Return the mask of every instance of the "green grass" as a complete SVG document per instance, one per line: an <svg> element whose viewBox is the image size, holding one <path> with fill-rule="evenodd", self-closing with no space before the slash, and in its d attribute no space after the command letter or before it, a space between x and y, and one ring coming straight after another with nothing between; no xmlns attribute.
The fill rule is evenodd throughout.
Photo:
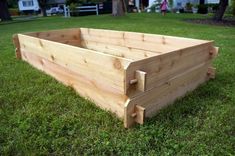
<svg viewBox="0 0 235 156"><path fill-rule="evenodd" d="M71 18L67 19L60 17L55 17L41 18L25 22L9 23L0 23L0 155L43 155L47 154L64 155L175 155L235 155L235 50L235 28L218 26L193 24L184 22L185 18L206 18L205 16L188 14L168 14L165 18L157 14L130 14L124 17L115 18L108 15ZM93 103L83 99L71 89L62 85L52 78L35 69L25 62L15 59L14 48L11 41L12 34L16 33L66 28L71 27L87 27L153 33L202 39L215 40L215 45L220 47L220 53L218 58L214 61L214 65L217 69L216 79L208 82L175 103L159 112L154 118L150 119L142 126L138 125L132 129L123 129L123 123L110 113L97 108Z"/></svg>

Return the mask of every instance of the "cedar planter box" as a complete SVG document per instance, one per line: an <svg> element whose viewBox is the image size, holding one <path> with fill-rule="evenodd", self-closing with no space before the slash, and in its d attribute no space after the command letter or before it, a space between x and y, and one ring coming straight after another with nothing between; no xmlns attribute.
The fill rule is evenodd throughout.
<svg viewBox="0 0 235 156"><path fill-rule="evenodd" d="M21 34L14 35L13 39L16 47L16 56L29 63L36 68L45 72L64 84L72 87L81 95L93 101L98 106L113 112L119 117L124 120L124 127L130 127L135 123L143 124L145 118L154 116L158 110L167 105L173 103L175 99L184 96L187 92L192 90L202 83L214 77L216 71L212 66L212 61L218 52L218 48L213 46L213 41L191 39L159 35L117 31L82 28L70 29L52 31Z"/></svg>

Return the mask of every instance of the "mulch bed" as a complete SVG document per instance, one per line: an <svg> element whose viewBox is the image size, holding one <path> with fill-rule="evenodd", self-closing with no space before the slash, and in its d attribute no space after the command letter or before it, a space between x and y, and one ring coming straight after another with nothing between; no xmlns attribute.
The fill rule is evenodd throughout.
<svg viewBox="0 0 235 156"><path fill-rule="evenodd" d="M188 19L185 21L192 23L201 24L214 25L221 26L225 26L234 27L235 25L235 18L233 17L229 17L225 18L221 21L215 21L211 19Z"/></svg>

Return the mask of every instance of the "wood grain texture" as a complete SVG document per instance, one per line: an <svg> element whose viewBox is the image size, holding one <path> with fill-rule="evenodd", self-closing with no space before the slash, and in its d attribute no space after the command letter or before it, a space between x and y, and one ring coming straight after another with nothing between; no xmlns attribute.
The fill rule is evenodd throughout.
<svg viewBox="0 0 235 156"><path fill-rule="evenodd" d="M136 97L127 101L125 105L124 126L127 128L131 127L137 122L131 116L135 109L135 105L139 105L146 109L145 110L145 116L147 117L151 117L155 115L161 108L166 106L172 103L178 98L182 97L183 96L188 92L193 90L199 85L208 80L209 78L207 74L208 68L211 64L210 62L206 62L196 66L189 70L182 73L177 77L175 77L170 80L166 83L156 88L154 88L145 92L139 96Z"/></svg>
<svg viewBox="0 0 235 156"><path fill-rule="evenodd" d="M90 36L103 38L109 39L113 39L115 40L111 41L115 44L123 45L124 46L128 46L123 44L124 42L122 41L127 40L129 43L129 41L139 47L136 43L142 43L141 45L147 43L156 44L154 45L162 46L162 45L171 49L175 50L178 48L184 48L188 46L192 46L205 43L208 42L204 40L192 39L180 37L176 37L163 35L151 34L134 32L118 31L110 30L98 29L84 28L80 28L82 37L83 35L86 37ZM157 49L151 49L154 51ZM134 43L130 41L134 41L135 43ZM115 42L112 41L117 41ZM143 48L142 46L141 49Z"/></svg>
<svg viewBox="0 0 235 156"><path fill-rule="evenodd" d="M116 93L108 89L106 90L95 81L94 79L85 77L79 73L79 71L75 72L54 62L50 61L46 58L37 55L37 54L23 50L22 51L22 59L38 69L45 72L46 73L67 86L69 86L73 88L82 96L89 99L89 100L93 101L100 107L107 110L111 111L117 115L118 117L123 118L124 112L123 106L127 98L124 94Z"/></svg>
<svg viewBox="0 0 235 156"><path fill-rule="evenodd" d="M91 100L98 106L114 113L119 117L124 120L124 126L128 128L132 126L136 123L143 124L145 117L150 117L154 116L158 110L172 103L178 98L184 96L187 92L192 90L202 83L215 76L215 70L212 66L212 60L218 55L218 47L213 47L213 41L208 41L175 37L169 36L129 32L79 28L74 29L70 29L22 34L14 35L13 40L16 47L16 57L28 62L33 66L53 77L64 84L73 88L82 96Z"/></svg>
<svg viewBox="0 0 235 156"><path fill-rule="evenodd" d="M26 33L26 35L27 35L38 38L48 40L57 42L66 44L75 46L79 46L81 45L80 34L80 29L78 28L72 28L74 29L70 29L52 30L44 32L40 32Z"/></svg>
<svg viewBox="0 0 235 156"><path fill-rule="evenodd" d="M210 53L209 55L209 50L213 43L209 42L207 43L179 50L174 51L157 56L140 60L141 61L136 61L131 63L126 70L126 94L131 98L141 94L141 93L135 86L131 85L127 82L135 78L135 70L139 70L143 71L147 73L146 80L146 90L150 90L151 89L159 86L178 74L179 74L190 68L206 61L211 60Z"/></svg>
<svg viewBox="0 0 235 156"><path fill-rule="evenodd" d="M127 59L121 58L106 54L101 53L94 51L72 46L58 43L24 35L18 35L21 42L21 49L25 51L31 52L39 56L47 59L69 69L70 70L75 72L79 71L80 75L87 77L88 79L92 78L97 84L102 85L104 89L119 93L124 93L124 68L132 61Z"/></svg>
<svg viewBox="0 0 235 156"><path fill-rule="evenodd" d="M81 42L81 46L85 48L98 51L109 54L116 56L125 58L133 60L140 60L144 58L152 57L153 56L160 55L161 53L160 51L159 53L155 52L155 53L150 51L137 49L135 48L127 47L111 44L103 43L99 41L82 40Z"/></svg>

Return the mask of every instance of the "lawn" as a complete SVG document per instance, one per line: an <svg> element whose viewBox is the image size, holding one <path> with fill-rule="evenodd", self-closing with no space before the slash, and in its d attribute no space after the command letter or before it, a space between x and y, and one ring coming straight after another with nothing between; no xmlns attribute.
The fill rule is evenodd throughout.
<svg viewBox="0 0 235 156"><path fill-rule="evenodd" d="M0 23L0 155L46 155L50 154L57 155L170 155L235 155L235 34L235 28L209 25L194 24L185 22L184 19L191 18L207 18L207 16L187 14L169 14L165 17L158 14L130 14L124 17L115 18L108 15L71 18L53 17L35 19L27 21ZM96 107L93 103L82 98L73 90L62 85L52 78L35 69L28 64L20 60L15 60L14 48L12 44L11 38L14 33L66 28L71 28L73 27L86 27L152 33L187 37L200 39L215 40L215 45L220 47L220 53L218 58L214 61L214 65L217 69L216 79L208 82L189 94L185 97L177 101L172 105L160 111L154 118L150 119L142 126L138 125L131 129L125 129L122 122L112 114Z"/></svg>

